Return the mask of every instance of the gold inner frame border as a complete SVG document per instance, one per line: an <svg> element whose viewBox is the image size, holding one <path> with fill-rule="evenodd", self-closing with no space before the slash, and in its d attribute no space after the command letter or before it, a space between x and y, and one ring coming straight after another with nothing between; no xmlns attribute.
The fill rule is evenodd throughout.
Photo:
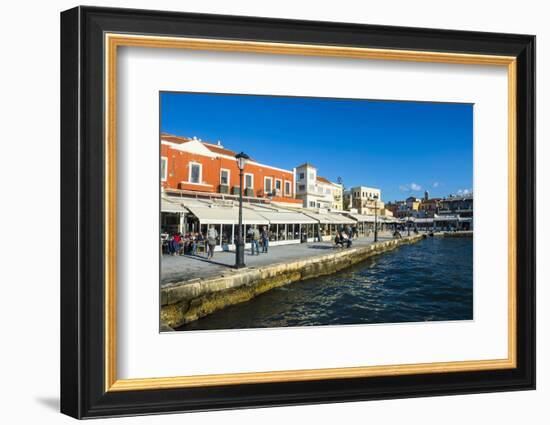
<svg viewBox="0 0 550 425"><path fill-rule="evenodd" d="M516 176L517 135L516 120L516 89L517 85L516 58L512 56L505 56L385 49L265 42L155 36L106 33L104 37L105 55L105 127L104 136L105 158L105 272L104 276L105 302L105 366L104 373L105 391L128 391L264 383L404 375L427 373L444 373L506 369L515 368L517 364L516 342L517 334L516 311L517 307L516 290L517 281ZM335 368L182 376L117 379L116 268L117 264L116 247L116 186L116 158L117 134L116 130L117 66L117 51L120 46L133 47L162 48L271 54L313 56L402 61L501 66L507 67L508 77L508 355L507 359L461 361Z"/></svg>

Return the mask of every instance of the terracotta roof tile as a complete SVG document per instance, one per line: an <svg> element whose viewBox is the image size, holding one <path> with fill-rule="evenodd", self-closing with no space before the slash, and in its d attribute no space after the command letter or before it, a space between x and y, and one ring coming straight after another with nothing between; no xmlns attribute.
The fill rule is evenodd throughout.
<svg viewBox="0 0 550 425"><path fill-rule="evenodd" d="M296 167L297 168L308 167L308 166L316 169L316 167L315 166L311 164L306 162L307 163L304 163Z"/></svg>
<svg viewBox="0 0 550 425"><path fill-rule="evenodd" d="M203 142L203 145L207 148L212 152L225 155L232 156L234 157L236 154L235 152L207 142Z"/></svg>
<svg viewBox="0 0 550 425"><path fill-rule="evenodd" d="M223 147L211 142L207 141L199 140L199 142L203 144L209 150L214 153L235 157L237 152L227 149L223 148ZM192 141L193 139L189 137L177 136L166 133L162 133L161 138L169 142L176 143L180 144ZM250 160L254 160L251 157Z"/></svg>
<svg viewBox="0 0 550 425"><path fill-rule="evenodd" d="M166 133L162 133L161 136L162 139L168 141L168 142L177 143L179 144L188 142L192 140L191 138L179 136L171 135Z"/></svg>
<svg viewBox="0 0 550 425"><path fill-rule="evenodd" d="M332 184L332 182L331 182L327 179L323 177L319 176L317 176L317 181L319 181L325 183Z"/></svg>

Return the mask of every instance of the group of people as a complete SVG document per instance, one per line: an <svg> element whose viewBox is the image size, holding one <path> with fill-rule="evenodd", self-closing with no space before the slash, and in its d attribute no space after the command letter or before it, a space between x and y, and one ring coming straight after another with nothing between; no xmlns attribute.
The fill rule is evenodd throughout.
<svg viewBox="0 0 550 425"><path fill-rule="evenodd" d="M218 233L214 226L209 226L205 236L199 232L183 234L178 232L171 235L164 233L162 238L166 250L171 256L184 255L197 255L197 251L199 244L204 243L207 251L207 258L211 260L214 256L215 248L218 243ZM263 226L260 230L255 226L248 230L251 242L251 251L252 255L260 255L260 243L262 247L262 253L268 253L270 236L271 234L267 226Z"/></svg>
<svg viewBox="0 0 550 425"><path fill-rule="evenodd" d="M166 244L167 250L170 255L197 255L198 246L202 243L206 246L208 260L214 257L215 248L218 243L218 232L214 226L208 226L205 236L199 232L183 234L178 232L170 236L167 233L163 239ZM248 230L247 234L251 242L251 255L260 255L260 244L262 248L261 253L268 253L271 233L267 225L260 228L255 225ZM359 236L357 227L348 225L344 228L340 228L336 233L334 240L334 247L347 248L351 248L353 239ZM395 228L394 238L402 237L399 231ZM319 231L318 240L322 242L322 236Z"/></svg>
<svg viewBox="0 0 550 425"><path fill-rule="evenodd" d="M342 247L350 248L352 245L354 239L359 237L359 232L356 226L347 225L345 228L341 228L337 230L336 235L334 239L334 247ZM369 230L365 232L365 236L369 236L372 232Z"/></svg>
<svg viewBox="0 0 550 425"><path fill-rule="evenodd" d="M165 245L169 254L174 256L179 255L196 255L199 242L204 240L203 234L199 233L190 233L184 234L177 232L172 235L167 235L165 239L166 245Z"/></svg>
<svg viewBox="0 0 550 425"><path fill-rule="evenodd" d="M268 253L269 244L270 232L267 226L262 227L261 231L256 227L258 226L253 226L248 230L248 234L251 240L251 255L260 255L259 246L261 242L262 248L262 253Z"/></svg>
<svg viewBox="0 0 550 425"><path fill-rule="evenodd" d="M356 234L351 226L347 226L344 230L341 229L337 231L334 241L334 245L337 249L339 247L342 248L350 248L352 245L352 241Z"/></svg>
<svg viewBox="0 0 550 425"><path fill-rule="evenodd" d="M207 258L213 258L215 247L217 243L218 234L217 231L214 227L210 226L207 230L205 238L201 232L193 232L184 234L177 232L172 235L167 234L164 238L168 253L173 256L180 255L197 255L197 251L199 244L204 243L207 249Z"/></svg>

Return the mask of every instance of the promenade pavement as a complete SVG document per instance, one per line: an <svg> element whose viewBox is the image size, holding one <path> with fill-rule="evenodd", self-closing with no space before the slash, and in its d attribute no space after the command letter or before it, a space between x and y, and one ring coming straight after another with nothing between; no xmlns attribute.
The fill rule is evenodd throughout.
<svg viewBox="0 0 550 425"><path fill-rule="evenodd" d="M163 255L161 261L161 286L165 286L171 283L192 280L220 275L227 273L234 273L235 251L215 252L213 259L209 261L205 255L193 256L177 256ZM270 246L268 254L252 255L250 249L245 249L245 263L247 267L257 267L321 255L333 250L333 242L313 242L278 246ZM373 243L373 236L353 239L353 247L365 246ZM378 237L379 241L391 239L391 232L381 232Z"/></svg>

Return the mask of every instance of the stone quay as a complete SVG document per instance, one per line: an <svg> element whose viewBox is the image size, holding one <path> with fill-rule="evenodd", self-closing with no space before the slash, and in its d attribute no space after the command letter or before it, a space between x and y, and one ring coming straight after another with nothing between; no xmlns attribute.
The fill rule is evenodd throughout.
<svg viewBox="0 0 550 425"><path fill-rule="evenodd" d="M247 301L269 290L295 282L334 273L358 263L370 257L394 250L404 244L415 243L426 237L426 234L414 234L414 235L372 243L365 246L352 247L347 249L331 249L330 253L265 265L240 269L228 269L224 273L208 277L169 283L161 287L161 323L164 330L175 328L196 320L228 306Z"/></svg>

